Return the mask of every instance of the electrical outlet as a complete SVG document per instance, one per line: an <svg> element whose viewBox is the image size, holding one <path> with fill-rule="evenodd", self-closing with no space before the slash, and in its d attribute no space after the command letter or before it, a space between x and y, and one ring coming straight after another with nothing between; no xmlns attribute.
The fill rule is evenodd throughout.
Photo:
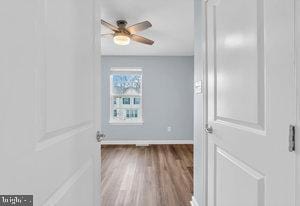
<svg viewBox="0 0 300 206"><path fill-rule="evenodd" d="M171 132L172 131L172 127L170 126L167 127L167 132Z"/></svg>

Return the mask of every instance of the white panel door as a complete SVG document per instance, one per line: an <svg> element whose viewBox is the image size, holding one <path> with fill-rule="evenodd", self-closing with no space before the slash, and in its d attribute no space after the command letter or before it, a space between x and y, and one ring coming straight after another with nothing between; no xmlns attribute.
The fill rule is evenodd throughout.
<svg viewBox="0 0 300 206"><path fill-rule="evenodd" d="M207 31L208 111L208 127L211 126L213 131L208 134L208 206L295 206L295 154L288 151L289 125L295 123L295 73L293 63L294 48L293 35L293 0L210 0L206 1Z"/></svg>
<svg viewBox="0 0 300 206"><path fill-rule="evenodd" d="M0 23L1 27L0 50L0 158L1 165L0 176L0 194L34 195L34 205L60 205L67 206L100 205L100 174L99 165L100 148L95 138L100 116L98 108L99 98L95 96L100 89L96 85L100 68L99 64L100 52L96 34L100 33L99 2L95 0L0 0Z"/></svg>

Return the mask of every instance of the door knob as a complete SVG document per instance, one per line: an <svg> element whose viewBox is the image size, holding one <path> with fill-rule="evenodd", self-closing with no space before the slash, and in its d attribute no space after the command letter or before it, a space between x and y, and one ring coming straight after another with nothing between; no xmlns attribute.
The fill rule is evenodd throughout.
<svg viewBox="0 0 300 206"><path fill-rule="evenodd" d="M213 133L213 129L212 126L208 126L208 124L205 129L206 133L210 133L209 134Z"/></svg>
<svg viewBox="0 0 300 206"><path fill-rule="evenodd" d="M99 131L97 131L96 138L96 139L98 142L102 142L103 140L103 139L107 136Z"/></svg>

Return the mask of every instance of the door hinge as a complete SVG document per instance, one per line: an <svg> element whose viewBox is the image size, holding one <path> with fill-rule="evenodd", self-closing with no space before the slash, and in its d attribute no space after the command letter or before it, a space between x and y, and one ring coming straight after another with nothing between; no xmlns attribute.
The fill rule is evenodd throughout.
<svg viewBox="0 0 300 206"><path fill-rule="evenodd" d="M295 127L294 125L290 125L289 128L289 152L291 152L295 151Z"/></svg>

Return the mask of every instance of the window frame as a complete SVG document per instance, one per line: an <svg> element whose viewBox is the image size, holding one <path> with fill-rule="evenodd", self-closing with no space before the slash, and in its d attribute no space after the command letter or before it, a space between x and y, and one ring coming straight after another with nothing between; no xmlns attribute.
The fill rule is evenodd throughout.
<svg viewBox="0 0 300 206"><path fill-rule="evenodd" d="M114 125L143 125L144 121L143 116L143 71L141 67L113 67L110 69L109 82L110 86L109 87L110 91L109 92L110 103L109 120L109 124ZM118 120L114 119L114 98L115 94L113 94L113 85L112 83L113 79L113 75L125 75L136 74L141 75L141 81L140 94L138 95L124 95L125 98L130 98L130 106L128 109L133 109L133 110L137 108L140 112L141 113L140 118L139 118L132 120ZM134 98L138 98L136 97L140 98L140 102L139 107L135 107L138 105L134 103ZM123 98L122 101L123 103Z"/></svg>

